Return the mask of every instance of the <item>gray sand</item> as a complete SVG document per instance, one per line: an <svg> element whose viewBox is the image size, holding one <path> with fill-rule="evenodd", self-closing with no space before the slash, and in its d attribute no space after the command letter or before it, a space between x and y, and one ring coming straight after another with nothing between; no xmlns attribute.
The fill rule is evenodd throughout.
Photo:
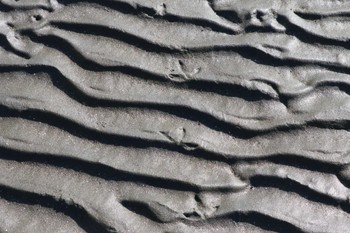
<svg viewBox="0 0 350 233"><path fill-rule="evenodd" d="M0 0L0 232L28 233L65 232L171 233L286 232L347 232L350 227L350 95L350 74L349 29L350 2L327 0L308 1L258 0L89 0Z"/></svg>

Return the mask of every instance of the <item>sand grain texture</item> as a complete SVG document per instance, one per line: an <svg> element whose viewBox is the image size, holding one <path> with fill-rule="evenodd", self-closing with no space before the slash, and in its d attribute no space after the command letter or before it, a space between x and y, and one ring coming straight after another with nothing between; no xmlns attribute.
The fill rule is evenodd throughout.
<svg viewBox="0 0 350 233"><path fill-rule="evenodd" d="M329 0L301 1L265 0L192 0L0 0L0 232L28 233L67 232L108 233L145 233L306 232L347 232L350 227L350 61L349 31L350 2Z"/></svg>

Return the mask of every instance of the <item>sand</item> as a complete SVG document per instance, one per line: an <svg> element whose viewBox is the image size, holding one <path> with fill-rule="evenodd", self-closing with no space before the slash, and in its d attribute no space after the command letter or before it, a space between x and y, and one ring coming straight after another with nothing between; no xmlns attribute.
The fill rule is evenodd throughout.
<svg viewBox="0 0 350 233"><path fill-rule="evenodd" d="M20 233L73 232L131 232L197 233L254 232L347 232L350 227L350 131L350 75L349 28L350 2L322 0L309 1L169 0L0 0L0 231Z"/></svg>

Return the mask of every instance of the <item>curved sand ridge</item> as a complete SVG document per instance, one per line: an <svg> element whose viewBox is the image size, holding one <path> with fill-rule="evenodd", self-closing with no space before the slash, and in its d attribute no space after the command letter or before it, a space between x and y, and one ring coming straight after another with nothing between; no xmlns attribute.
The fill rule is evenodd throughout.
<svg viewBox="0 0 350 233"><path fill-rule="evenodd" d="M350 225L350 156L350 116L350 58L348 38L350 4L345 1L276 1L196 0L188 2L181 0L78 0L35 0L25 1L1 0L0 5L0 204L0 231L9 232L229 232L346 232Z"/></svg>

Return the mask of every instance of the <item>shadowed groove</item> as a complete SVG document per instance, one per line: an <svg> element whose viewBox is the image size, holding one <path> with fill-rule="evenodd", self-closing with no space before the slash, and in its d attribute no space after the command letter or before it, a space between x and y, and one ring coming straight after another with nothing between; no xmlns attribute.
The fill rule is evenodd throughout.
<svg viewBox="0 0 350 233"><path fill-rule="evenodd" d="M320 203L331 206L336 207L340 207L344 212L350 213L350 205L346 202L341 202L334 199L326 195L313 190L290 179L284 179L277 177L271 176L267 176L257 175L250 178L251 185L255 187L261 187L276 188L285 191L289 193L295 193L308 200L313 202Z"/></svg>
<svg viewBox="0 0 350 233"><path fill-rule="evenodd" d="M233 124L221 121L207 113L203 112L183 106L170 106L162 104L128 102L113 100L98 99L87 95L83 93L68 80L63 76L61 72L52 67L44 66L30 66L26 67L0 67L0 73L22 71L32 74L44 72L50 75L50 79L55 87L62 91L68 96L73 99L86 106L95 107L132 108L149 109L161 111L178 117L200 123L208 127L238 138L250 138L257 135L259 133L243 129ZM202 87L210 91L218 85L220 88L220 84L199 84L194 81L192 85L191 82L187 85L196 89L201 90ZM241 97L240 92L247 97L253 99L256 92L252 91L250 95L241 88L237 88L236 94ZM232 87L229 91L233 91Z"/></svg>
<svg viewBox="0 0 350 233"><path fill-rule="evenodd" d="M285 233L283 232L298 233L306 233L300 229L292 224L289 223L278 219L273 218L269 216L262 214L258 212L250 211L252 212L241 213L237 212L237 213L230 214L228 217L237 222L242 222L251 224L260 228L264 230L278 232Z"/></svg>
<svg viewBox="0 0 350 233"><path fill-rule="evenodd" d="M242 44L243 45L226 46L214 45L207 48L187 48L183 50L175 50L170 53L175 54L188 53L193 54L207 52L228 52L235 53L258 64L274 67L301 67L309 65L321 67L331 71L346 74L350 74L350 67L341 66L327 63L328 62L307 62L289 58L280 59L253 47ZM150 76L157 77L154 73L138 68L130 66L105 66L100 64L85 57L79 52L68 42L55 36L49 35L44 35L38 36L29 31L25 31L24 34L31 38L34 42L44 44L44 45L60 51L64 53L78 65L84 69L92 71L117 71L137 77L138 73L146 77ZM149 43L146 41L142 41L142 43ZM169 47L161 47L165 49ZM160 76L159 74L159 78L162 79Z"/></svg>
<svg viewBox="0 0 350 233"><path fill-rule="evenodd" d="M333 228L339 232L348 226L350 207L347 199L350 182L344 168L348 168L348 143L339 140L348 137L350 119L345 114L349 105L350 85L345 74L350 74L350 66L346 63L350 56L347 52L343 57L338 51L350 49L349 41L342 41L341 31L333 37L325 34L332 20L346 20L350 15L346 10L337 12L325 5L318 14L299 3L286 2L280 9L274 9L275 4L265 12L258 1L249 1L237 7L224 0L210 0L200 4L208 16L190 8L180 12L179 7L172 11L163 4L160 10L150 3L131 0L59 0L55 7L55 1L39 1L0 4L0 13L22 17L39 15L50 30L39 31L40 22L19 22L25 29L9 20L10 30L27 37L20 46L7 39L6 29L0 37L3 57L10 53L9 60L18 64L0 66L0 76L4 73L4 88L14 88L22 84L15 71L38 76L22 85L31 85L23 97L7 89L3 91L4 104L0 106L0 118L18 118L13 121L6 119L2 123L32 121L24 125L29 127L33 136L21 125L18 132L34 137L48 129L54 131L39 138L50 135L70 138L60 143L65 146L76 141L88 148L91 156L105 146L122 146L125 151L140 149L140 157L146 149L157 151L151 157L161 151L184 158L203 163L203 169L211 169L211 164L223 165L230 176L240 172L239 168L248 170L236 178L251 184L239 190L201 186L205 173L192 183L191 175L177 180L177 176L160 176L148 171L151 167L145 167L140 174L131 169L150 163L139 162L125 171L120 167L113 168L97 160L80 159L80 147L74 147L74 151L39 147L50 146L54 139L37 147L29 144L40 140L31 140L26 144L25 136L13 138L14 132L5 132L0 152L4 171L21 176L7 164L19 162L16 169L30 175L32 170L44 167L51 171L68 171L78 178L85 177L97 182L90 184L108 188L119 181L138 186L139 190L153 190L164 199L154 207L152 201L143 202L137 194L130 201L126 194L117 201L113 195L111 203L123 206L137 219L157 225L166 232L168 224L182 224L191 228L228 219L238 223L246 223L262 230L281 232L317 232ZM54 210L73 219L88 233L97 232L105 233L113 231L99 221L109 224L109 211L99 219L90 216L89 206L82 207L45 194L51 192L45 185L66 184L44 178L41 195L25 184L26 178L20 177L18 184L13 185L30 191L24 191L0 185L0 197L12 202L40 206ZM132 78L132 98L125 98L119 95L108 96L108 90L93 84L96 80L80 78L79 75L92 75L96 77L109 71L124 75L118 85L129 88L128 77ZM167 28L157 30L152 23L189 35L194 31L213 40L197 40L202 46L187 42L185 37L165 42L167 36L151 37L146 32L164 33ZM132 51L131 58L118 57L119 64L105 62L94 42L105 41L118 52L118 45L122 45L123 52ZM32 104L37 95L27 94L37 88L45 88L47 83L54 99L47 101L42 97L40 101L54 105L63 98L67 103L54 108ZM168 125L155 126L157 119L147 120L140 128L137 124L142 116L155 116L184 125L179 131L167 131ZM121 114L119 118L104 122L99 119L80 120L79 113L71 116L59 108L80 106L87 118ZM134 65L132 57L140 54L159 62L173 56L168 67ZM203 57L200 69L208 63L208 75L222 74L219 78L194 76L192 80L187 79L193 64ZM44 52L51 53L73 67L66 72L59 71L60 64L39 60ZM234 64L248 65L239 70L219 68L222 60L231 56L237 59ZM127 120L125 116L136 117L129 121L141 135L119 129L115 122ZM136 94L143 86L163 89L144 99ZM79 9L86 10L88 17L83 17L82 23L74 23L73 16ZM189 196L178 208L171 198L172 193L181 193L180 197ZM324 28L311 29L312 21L322 20L324 16L327 21ZM168 77L168 70L178 66L184 77L180 74L174 79ZM175 161L171 175L188 168ZM228 79L251 74L249 64L258 69L248 77L239 77L243 82ZM158 102L155 98L176 89L166 100ZM118 25L135 21L140 30L128 30L129 25ZM220 111L236 101L242 110L238 107L231 111ZM152 129L143 134L137 130L148 123ZM321 218L324 209L330 217L338 225ZM107 10L109 15L101 22L93 17L101 17ZM86 38L87 46L78 46L80 38ZM186 98L177 98L179 93L192 98L187 105ZM327 107L328 99L322 103L329 96L336 106ZM310 47L310 56L307 52L291 51ZM259 73L261 68L264 78L250 79ZM110 76L105 76L103 85L109 85ZM213 103L207 106L208 96L213 96ZM3 179L4 183L12 187L12 180ZM155 160L156 167L162 166L162 160ZM131 222L137 227L143 227L142 222ZM83 71L71 77L68 72ZM217 141L223 139L232 139L232 143ZM290 149L286 139L294 140ZM267 171L257 166L266 163ZM259 43L260 34L267 44ZM101 206L101 214L110 206ZM16 125L2 128L16 130ZM276 111L265 115L259 112L269 111ZM297 44L285 46L284 41ZM183 66L178 57L186 59ZM30 178L36 184L37 175ZM303 206L293 206L290 200ZM211 135L218 136L218 140L212 140ZM314 104L309 110L302 107ZM101 150L106 154L115 150ZM17 78L6 83L13 75ZM239 40L241 35L249 41ZM192 125L198 132L191 132ZM35 10L44 14L32 14ZM258 116L250 116L256 110ZM284 174L283 169L293 175Z"/></svg>
<svg viewBox="0 0 350 233"><path fill-rule="evenodd" d="M333 39L327 38L317 35L313 34L309 32L305 29L296 25L292 24L287 17L283 15L279 15L277 18L278 22L285 26L287 30L286 30L285 34L293 36L297 38L301 41L310 44L316 44L332 46L339 47L349 50L350 48L348 41L341 41ZM312 19L315 20L317 19Z"/></svg>
<svg viewBox="0 0 350 233"><path fill-rule="evenodd" d="M198 148L194 150L187 150L178 145L172 143L168 143L152 140L142 139L114 134L110 134L97 131L89 129L81 125L75 123L69 120L51 113L39 111L31 110L19 111L8 108L0 105L0 117L8 117L21 118L33 121L40 122L59 128L75 136L93 141L97 141L109 145L120 145L125 147L136 148L150 148L154 147L181 153L187 155L199 158L229 163L229 161L235 161L234 159L230 159L216 153L202 150Z"/></svg>
<svg viewBox="0 0 350 233"><path fill-rule="evenodd" d="M144 175L139 175L117 170L107 166L103 165L71 158L65 157L61 157L53 156L49 154L39 153L33 153L18 151L2 147L0 147L0 158L5 160L21 162L30 162L35 163L46 164L55 167L64 168L88 174L92 176L101 178L108 181L124 181L147 184L154 187L163 188L174 190L199 192L200 189L187 183L183 183L178 181L174 181L169 179L164 179L152 177ZM225 189L219 189L217 190L225 191Z"/></svg>
<svg viewBox="0 0 350 233"><path fill-rule="evenodd" d="M129 3L121 1L105 0L106 1L90 0L81 0L77 1L67 0L59 0L60 3L66 5L64 6L68 6L71 4L80 4L85 3L94 4L105 7L109 9L117 11L122 13L136 16L141 18L145 18L144 15L145 15L154 19L157 19L173 23L183 23L211 29L213 31L221 33L232 34L237 34L235 31L222 26L217 23L212 22L208 20L197 18L192 18L182 17L175 15L168 14L162 15L157 15L155 9L140 5L137 4L133 5Z"/></svg>
<svg viewBox="0 0 350 233"><path fill-rule="evenodd" d="M27 59L31 58L30 57L30 55L24 52L18 50L13 47L9 42L6 37L2 34L0 34L0 47L1 47L5 50L9 52L13 53L20 57Z"/></svg>
<svg viewBox="0 0 350 233"><path fill-rule="evenodd" d="M50 208L71 218L84 230L88 233L94 233L98 232L103 233L109 233L105 226L104 226L91 217L89 215L84 209L78 206L68 204L62 200L55 200L53 197L41 195L11 188L0 185L0 197L8 201L16 203L32 205L39 205L43 207Z"/></svg>

